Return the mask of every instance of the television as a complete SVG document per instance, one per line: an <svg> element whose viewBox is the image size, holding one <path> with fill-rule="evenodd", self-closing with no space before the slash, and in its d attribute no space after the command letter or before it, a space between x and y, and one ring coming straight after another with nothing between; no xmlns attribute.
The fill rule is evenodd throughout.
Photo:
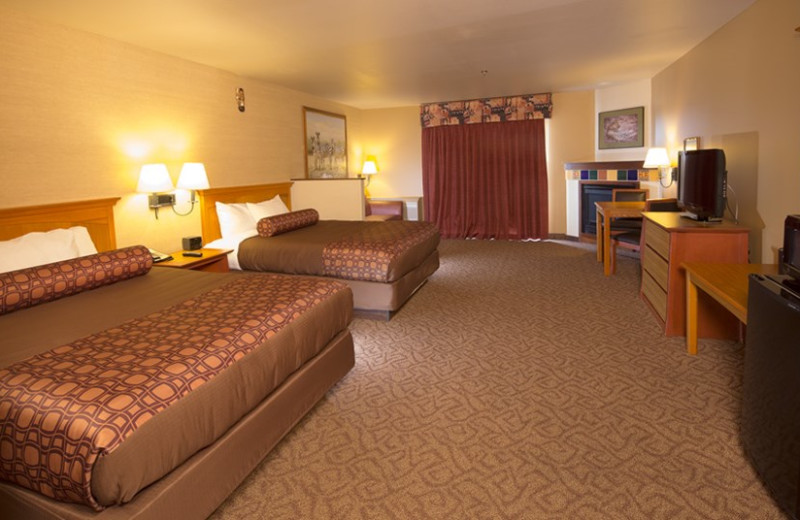
<svg viewBox="0 0 800 520"><path fill-rule="evenodd" d="M783 254L782 263L787 274L799 282L800 282L800 215L788 215L785 220L784 235Z"/></svg>
<svg viewBox="0 0 800 520"><path fill-rule="evenodd" d="M722 220L726 205L727 175L724 150L716 149L691 150L678 153L678 204L684 212L684 216L697 220L706 221L715 221Z"/></svg>

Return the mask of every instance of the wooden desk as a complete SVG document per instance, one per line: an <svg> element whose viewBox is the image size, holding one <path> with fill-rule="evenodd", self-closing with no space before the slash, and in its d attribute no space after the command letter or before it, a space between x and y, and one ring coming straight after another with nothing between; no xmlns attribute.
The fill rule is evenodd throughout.
<svg viewBox="0 0 800 520"><path fill-rule="evenodd" d="M691 355L697 355L698 329L698 288L713 298L733 314L741 323L746 325L747 317L748 275L752 273L769 274L778 274L778 266L769 264L741 264L719 263L684 262L680 265L686 270L686 332L687 352Z"/></svg>
<svg viewBox="0 0 800 520"><path fill-rule="evenodd" d="M686 273L680 264L692 262L748 264L748 228L731 222L703 223L684 218L678 213L645 211L643 215L643 245L641 253L642 277L641 296L650 307L662 327L666 336L686 336ZM701 337L735 339L739 337L739 323L730 312L704 293L700 295L702 310L698 318L698 332Z"/></svg>
<svg viewBox="0 0 800 520"><path fill-rule="evenodd" d="M616 218L641 218L645 207L645 201L629 201L621 202L603 201L595 203L596 209L596 223L597 257L598 262L603 261L604 273L608 277L611 273L610 244L610 238L611 222Z"/></svg>

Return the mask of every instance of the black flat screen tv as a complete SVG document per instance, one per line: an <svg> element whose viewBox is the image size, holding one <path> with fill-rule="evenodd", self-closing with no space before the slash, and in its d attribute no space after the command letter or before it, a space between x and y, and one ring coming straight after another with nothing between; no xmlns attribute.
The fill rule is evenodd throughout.
<svg viewBox="0 0 800 520"><path fill-rule="evenodd" d="M800 284L800 215L788 215L785 220L783 254L783 261L786 272Z"/></svg>
<svg viewBox="0 0 800 520"><path fill-rule="evenodd" d="M706 221L722 220L726 204L727 177L725 155L722 149L704 149L691 151L679 152L678 161L678 202L687 217L699 220Z"/></svg>

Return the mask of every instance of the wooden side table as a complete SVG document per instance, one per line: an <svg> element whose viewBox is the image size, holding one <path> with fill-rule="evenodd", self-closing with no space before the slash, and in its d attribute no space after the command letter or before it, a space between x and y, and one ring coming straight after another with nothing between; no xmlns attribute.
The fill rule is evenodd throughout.
<svg viewBox="0 0 800 520"><path fill-rule="evenodd" d="M172 260L152 264L157 267L163 267L196 270L210 272L229 272L229 266L227 256L233 250L213 249L204 248L193 251L178 251L169 254L173 257ZM201 253L203 257L198 257L182 256L186 253Z"/></svg>
<svg viewBox="0 0 800 520"><path fill-rule="evenodd" d="M698 331L698 289L710 296L734 315L742 324L747 325L748 275L753 273L768 274L778 274L778 266L770 264L735 264L687 262L681 264L686 273L686 330L687 352L692 355L697 354Z"/></svg>

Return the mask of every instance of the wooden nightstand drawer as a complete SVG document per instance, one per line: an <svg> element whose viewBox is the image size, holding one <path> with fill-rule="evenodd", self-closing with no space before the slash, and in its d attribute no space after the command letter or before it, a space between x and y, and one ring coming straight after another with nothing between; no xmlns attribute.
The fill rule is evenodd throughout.
<svg viewBox="0 0 800 520"><path fill-rule="evenodd" d="M645 232L645 244L650 247L662 257L666 259L669 258L670 236L669 232L662 228L650 222L647 222Z"/></svg>
<svg viewBox="0 0 800 520"><path fill-rule="evenodd" d="M154 264L153 266L196 270L210 272L229 272L229 266L227 256L232 250L210 249L206 248L194 251L179 251L170 254L174 259ZM202 257L183 256L183 253L201 253Z"/></svg>
<svg viewBox="0 0 800 520"><path fill-rule="evenodd" d="M653 249L648 246L646 246L642 252L642 265L644 270L651 275L656 282L666 291L668 287L669 265L665 259L657 254Z"/></svg>
<svg viewBox="0 0 800 520"><path fill-rule="evenodd" d="M662 321L666 321L667 315L667 292L659 286L659 284L645 271L642 275L642 293L647 300L660 317Z"/></svg>

